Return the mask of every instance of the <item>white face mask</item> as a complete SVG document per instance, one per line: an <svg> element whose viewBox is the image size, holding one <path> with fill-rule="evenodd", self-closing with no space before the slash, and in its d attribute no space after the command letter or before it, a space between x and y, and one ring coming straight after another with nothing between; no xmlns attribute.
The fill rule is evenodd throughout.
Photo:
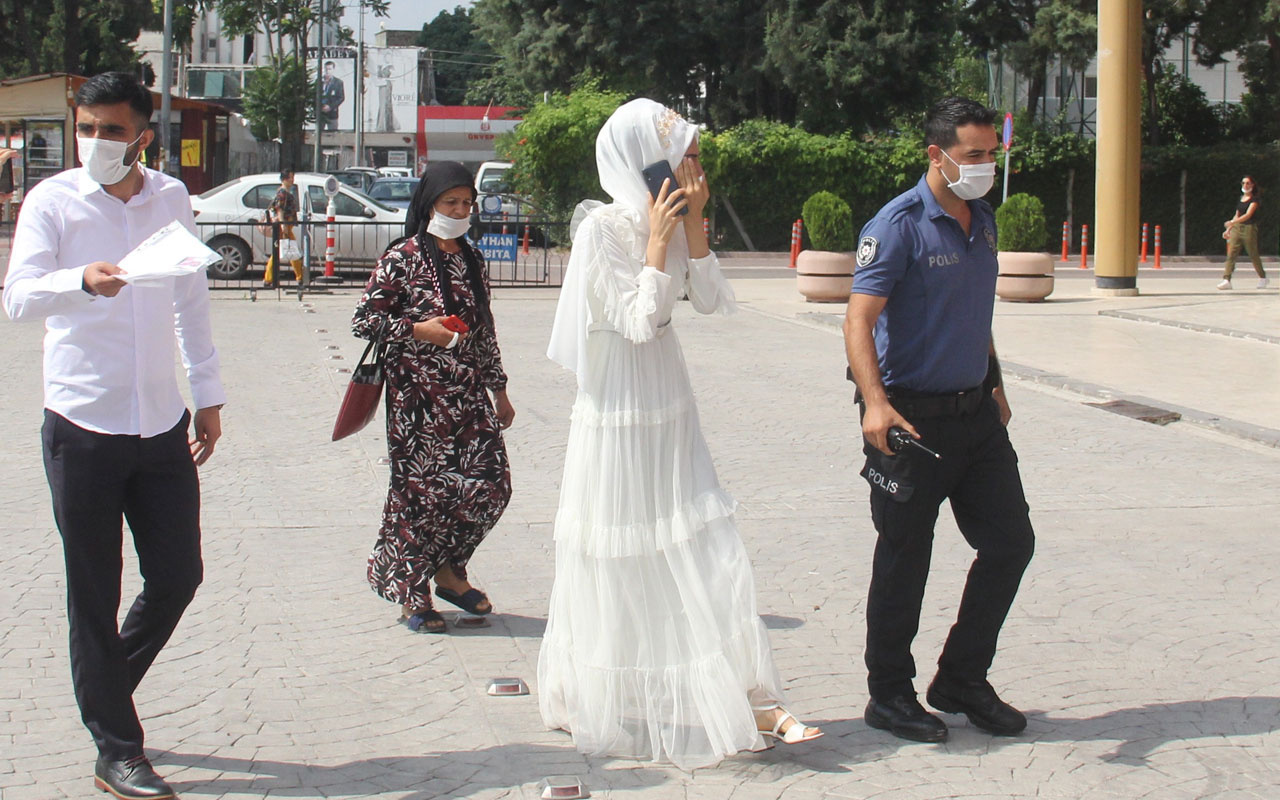
<svg viewBox="0 0 1280 800"><path fill-rule="evenodd" d="M449 216L440 212L434 212L427 226L427 232L441 239L456 239L465 235L471 227L471 222L469 217L458 219Z"/></svg>
<svg viewBox="0 0 1280 800"><path fill-rule="evenodd" d="M128 143L105 139L76 136L80 160L93 181L103 186L109 186L119 183L127 177L141 153L141 147L130 162L124 163L128 148L140 141L145 131L138 138Z"/></svg>
<svg viewBox="0 0 1280 800"><path fill-rule="evenodd" d="M995 162L976 164L959 164L940 148L940 152L959 169L959 177L953 182L943 172L943 176L947 181L947 186L956 196L963 200L971 200L980 198L989 192L995 182L996 166Z"/></svg>

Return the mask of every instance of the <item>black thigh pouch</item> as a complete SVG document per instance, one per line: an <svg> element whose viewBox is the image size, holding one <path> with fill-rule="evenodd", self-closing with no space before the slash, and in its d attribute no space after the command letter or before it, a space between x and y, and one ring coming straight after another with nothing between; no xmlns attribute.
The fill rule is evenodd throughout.
<svg viewBox="0 0 1280 800"><path fill-rule="evenodd" d="M878 497L898 503L905 503L910 500L915 491L915 469L910 456L907 452L888 456L868 443L864 442L864 452L866 456L866 462L860 474L869 483L874 501Z"/></svg>

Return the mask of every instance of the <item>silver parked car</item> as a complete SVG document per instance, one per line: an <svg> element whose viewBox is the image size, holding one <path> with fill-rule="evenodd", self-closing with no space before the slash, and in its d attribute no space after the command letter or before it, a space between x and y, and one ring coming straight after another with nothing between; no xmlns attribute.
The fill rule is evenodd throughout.
<svg viewBox="0 0 1280 800"><path fill-rule="evenodd" d="M270 230L260 227L280 185L278 173L262 173L238 178L191 198L201 239L224 258L209 268L210 278L227 280L243 278L254 264L264 264L271 248ZM403 235L406 211L380 202L349 186L341 185L335 198L335 265L349 270L369 270L391 241ZM323 187L328 175L300 172L295 174L295 188L300 204L317 224L309 235L314 264L323 259L325 246L324 223L328 200Z"/></svg>

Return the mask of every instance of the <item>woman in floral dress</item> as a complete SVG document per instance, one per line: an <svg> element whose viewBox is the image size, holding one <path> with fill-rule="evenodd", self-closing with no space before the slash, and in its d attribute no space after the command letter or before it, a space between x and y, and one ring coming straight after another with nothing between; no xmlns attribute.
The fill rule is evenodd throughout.
<svg viewBox="0 0 1280 800"><path fill-rule="evenodd" d="M476 548L498 520L511 497L510 471L501 431L514 420L489 304L489 287L482 255L464 238L475 198L472 175L457 162L439 162L428 168L411 199L405 237L391 245L378 262L354 315L353 330L358 337L385 343L387 442L392 474L377 541L369 559L368 578L377 594L402 606L402 622L414 632L444 632L446 620L432 607L431 583L434 578L436 596L473 614L489 614L493 607L486 595L469 584L466 566ZM467 332L458 332L450 317L460 319Z"/></svg>

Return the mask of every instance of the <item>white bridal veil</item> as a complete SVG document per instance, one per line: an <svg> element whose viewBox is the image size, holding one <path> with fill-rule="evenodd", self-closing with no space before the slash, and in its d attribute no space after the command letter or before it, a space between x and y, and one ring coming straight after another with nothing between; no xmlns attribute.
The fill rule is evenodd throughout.
<svg viewBox="0 0 1280 800"><path fill-rule="evenodd" d="M627 213L637 226L636 234L643 239L648 233L648 190L641 171L647 166L665 159L674 172L698 134L697 128L674 111L648 99L635 99L619 107L602 127L596 142L597 163L601 186L614 200L612 208L594 201L584 201L575 212L570 229L574 244L564 279L548 352L550 359L575 372L581 381L585 370L587 330L592 321L587 300L591 282L584 274L593 256L586 240L577 236L578 229L587 216L610 208ZM681 227L669 243L665 269L670 274L683 276L688 270L688 247Z"/></svg>

